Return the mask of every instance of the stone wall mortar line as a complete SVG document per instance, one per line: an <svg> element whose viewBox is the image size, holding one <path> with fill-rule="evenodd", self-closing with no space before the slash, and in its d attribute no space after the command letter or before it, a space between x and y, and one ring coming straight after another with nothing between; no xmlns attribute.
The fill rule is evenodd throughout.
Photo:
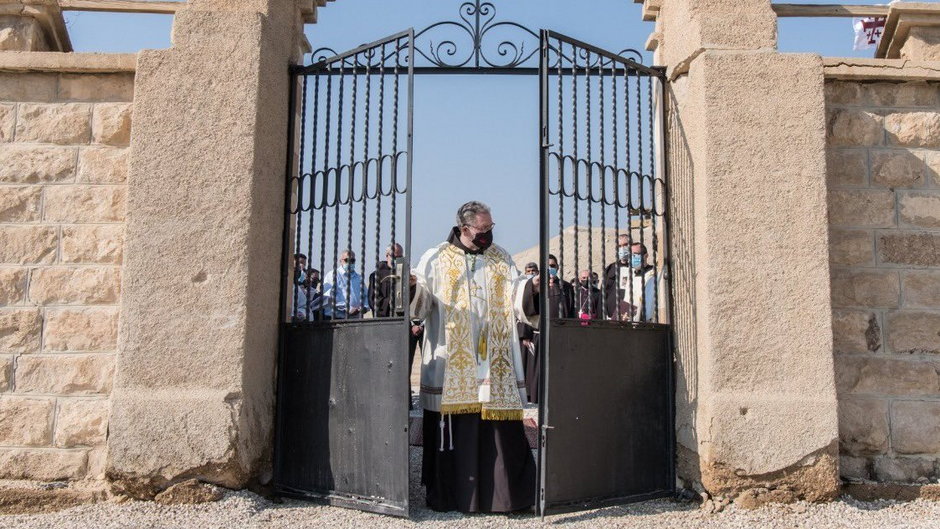
<svg viewBox="0 0 940 529"><path fill-rule="evenodd" d="M26 450L44 452L63 452L78 453L90 451L92 449L88 447L81 447L69 448L50 446L37 446L15 445L0 445L0 450Z"/></svg>
<svg viewBox="0 0 940 529"><path fill-rule="evenodd" d="M14 105L14 119L12 135L9 143L14 143L16 140L16 133L18 126L19 113L19 109L20 103L16 102Z"/></svg>
<svg viewBox="0 0 940 529"><path fill-rule="evenodd" d="M59 410L59 400L57 396L54 400L54 406L51 423L52 432L51 439L51 446L58 448L56 441L56 437L57 421Z"/></svg>

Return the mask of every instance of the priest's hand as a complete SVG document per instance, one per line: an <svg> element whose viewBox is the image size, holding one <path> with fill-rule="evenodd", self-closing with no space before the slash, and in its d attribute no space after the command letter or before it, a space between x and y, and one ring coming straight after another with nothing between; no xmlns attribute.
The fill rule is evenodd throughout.
<svg viewBox="0 0 940 529"><path fill-rule="evenodd" d="M540 280L541 279L540 275L535 275L532 279L532 284L535 291L535 292L539 292Z"/></svg>

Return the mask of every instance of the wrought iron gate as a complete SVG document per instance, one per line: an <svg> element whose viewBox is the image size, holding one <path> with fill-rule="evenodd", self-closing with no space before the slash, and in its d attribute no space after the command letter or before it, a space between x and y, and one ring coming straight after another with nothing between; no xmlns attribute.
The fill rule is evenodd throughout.
<svg viewBox="0 0 940 529"><path fill-rule="evenodd" d="M540 63L541 141L540 234L542 282L547 285L550 253L557 265L559 279L573 276L574 313L549 318L549 296L541 297L542 382L540 400L540 474L539 511L543 514L670 495L674 488L673 364L668 324L665 195L660 138L664 72L551 31L541 31ZM550 248L552 232L557 229L558 248ZM567 230L574 245L566 245L566 227L569 220L574 230Z"/></svg>
<svg viewBox="0 0 940 529"><path fill-rule="evenodd" d="M279 359L274 483L281 494L407 517L409 468L408 447L408 288L400 288L410 266L413 75L414 30L409 30L292 71L292 105L299 115L292 115L285 232L285 284L282 290L282 327ZM392 261L384 273L371 277L372 266L388 255ZM323 278L318 285L310 280L315 271ZM361 317L372 307L371 318Z"/></svg>

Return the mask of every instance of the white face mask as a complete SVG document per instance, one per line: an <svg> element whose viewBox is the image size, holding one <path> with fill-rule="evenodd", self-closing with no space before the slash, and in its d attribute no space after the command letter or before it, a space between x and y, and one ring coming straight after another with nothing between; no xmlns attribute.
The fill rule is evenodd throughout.
<svg viewBox="0 0 940 529"><path fill-rule="evenodd" d="M538 274L533 273L529 273L525 276L529 279L533 279Z"/></svg>

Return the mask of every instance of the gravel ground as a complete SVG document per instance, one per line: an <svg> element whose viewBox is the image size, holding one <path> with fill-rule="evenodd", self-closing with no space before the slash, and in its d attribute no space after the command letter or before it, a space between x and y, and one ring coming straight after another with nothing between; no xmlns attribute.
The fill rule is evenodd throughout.
<svg viewBox="0 0 940 529"><path fill-rule="evenodd" d="M921 500L904 503L889 501L866 503L849 498L823 505L803 504L769 506L753 511L739 510L732 505L720 513L710 514L700 510L697 503L661 500L548 517L543 521L532 515L465 515L454 513L437 513L424 508L424 492L420 484L420 449L412 449L411 521L295 501L276 504L247 491L230 492L219 502L200 505L164 506L151 502L105 503L84 506L49 514L0 516L0 529L15 528L163 529L322 528L327 527L380 529L406 527L461 529L506 527L521 528L550 526L592 528L716 529L720 528L789 529L801 528L812 529L940 529L940 503Z"/></svg>

